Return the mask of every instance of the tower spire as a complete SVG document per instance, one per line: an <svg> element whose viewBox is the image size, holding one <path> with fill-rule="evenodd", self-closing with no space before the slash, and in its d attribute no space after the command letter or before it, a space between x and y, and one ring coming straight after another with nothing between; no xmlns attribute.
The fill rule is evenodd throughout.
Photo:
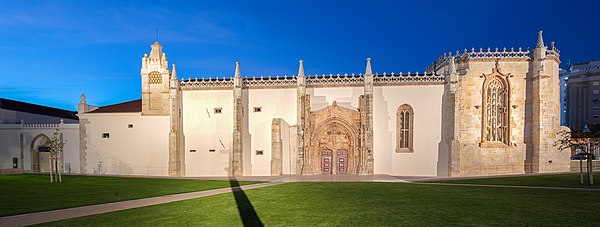
<svg viewBox="0 0 600 227"><path fill-rule="evenodd" d="M539 31L538 33L538 37L537 41L536 48L545 48L545 47L542 35L542 31Z"/></svg>
<svg viewBox="0 0 600 227"><path fill-rule="evenodd" d="M372 75L371 62L371 58L367 58L367 64L366 68L365 75Z"/></svg>

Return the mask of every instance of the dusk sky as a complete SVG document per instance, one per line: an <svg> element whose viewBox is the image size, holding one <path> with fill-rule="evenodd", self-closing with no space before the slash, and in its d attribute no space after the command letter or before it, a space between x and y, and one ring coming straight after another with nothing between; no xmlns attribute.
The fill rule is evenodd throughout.
<svg viewBox="0 0 600 227"><path fill-rule="evenodd" d="M71 1L4 1L0 1L0 97L65 109L75 110L81 93L85 92L89 104L102 106L141 98L140 66L143 54L148 53L159 28L159 41L163 46L170 64L177 64L179 77L232 76L236 61L240 61L242 76L292 75L297 73L299 59L304 59L306 74L364 73L366 57L372 58L373 72L423 72L426 66L445 52L474 48L535 47L537 31L542 30L547 46L553 40L561 51L561 67L567 67L568 63L600 59L599 1L522 1L516 0L494 1L292 1Z"/></svg>

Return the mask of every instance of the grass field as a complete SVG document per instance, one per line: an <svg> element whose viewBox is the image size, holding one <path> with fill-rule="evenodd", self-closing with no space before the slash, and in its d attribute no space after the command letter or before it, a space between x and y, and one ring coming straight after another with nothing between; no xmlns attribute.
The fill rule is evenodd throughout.
<svg viewBox="0 0 600 227"><path fill-rule="evenodd" d="M588 185L587 175L584 172L584 185L580 185L579 173L564 174L542 175L530 176L508 177L489 178L469 179L454 180L432 181L433 182L465 184L476 184L499 185L533 186L561 187L578 188L600 188L600 172L594 174L594 185Z"/></svg>
<svg viewBox="0 0 600 227"><path fill-rule="evenodd" d="M500 188L390 183L324 183L291 183L246 191L240 195L231 193L171 203L61 221L47 224L54 226L86 226L91 225L114 226L237 226L261 223L268 226L407 226L459 226L472 225L519 226L593 226L600 223L600 217L596 215L586 217L582 214L600 209L600 192L564 190Z"/></svg>
<svg viewBox="0 0 600 227"><path fill-rule="evenodd" d="M75 176L71 175L63 176L63 183L49 183L49 175L24 174L22 175L6 175L0 176L0 216L4 216L79 206L127 200L157 196L180 193L230 187L229 181L202 181L196 180L174 179L133 178L90 176ZM243 185L252 182L239 182Z"/></svg>

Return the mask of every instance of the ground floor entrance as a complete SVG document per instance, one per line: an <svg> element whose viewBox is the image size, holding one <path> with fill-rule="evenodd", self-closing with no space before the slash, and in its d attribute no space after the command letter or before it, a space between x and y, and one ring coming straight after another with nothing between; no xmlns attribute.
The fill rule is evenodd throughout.
<svg viewBox="0 0 600 227"><path fill-rule="evenodd" d="M345 149L340 149L335 152L331 152L333 150L325 149L321 151L321 172L324 174L348 174L348 151Z"/></svg>

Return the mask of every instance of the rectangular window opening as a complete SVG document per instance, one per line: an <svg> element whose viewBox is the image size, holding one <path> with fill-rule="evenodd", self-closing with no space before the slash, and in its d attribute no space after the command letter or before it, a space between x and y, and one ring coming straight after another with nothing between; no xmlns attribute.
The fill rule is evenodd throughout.
<svg viewBox="0 0 600 227"><path fill-rule="evenodd" d="M256 150L256 155L263 155L264 153L264 151L262 150Z"/></svg>
<svg viewBox="0 0 600 227"><path fill-rule="evenodd" d="M209 152L212 153L216 152L216 150L214 149L209 149Z"/></svg>
<svg viewBox="0 0 600 227"><path fill-rule="evenodd" d="M133 128L135 126L132 124L128 124L128 128Z"/></svg>
<svg viewBox="0 0 600 227"><path fill-rule="evenodd" d="M110 134L108 133L102 133L102 138L110 138Z"/></svg>
<svg viewBox="0 0 600 227"><path fill-rule="evenodd" d="M195 153L197 151L195 150L190 150L189 152Z"/></svg>
<svg viewBox="0 0 600 227"><path fill-rule="evenodd" d="M600 82L596 82L598 81L594 82L593 81L593 86L599 86L600 84Z"/></svg>
<svg viewBox="0 0 600 227"><path fill-rule="evenodd" d="M262 107L255 107L253 108L254 112L262 112Z"/></svg>
<svg viewBox="0 0 600 227"><path fill-rule="evenodd" d="M218 107L216 108L214 108L214 114L221 114L222 112L222 108Z"/></svg>

